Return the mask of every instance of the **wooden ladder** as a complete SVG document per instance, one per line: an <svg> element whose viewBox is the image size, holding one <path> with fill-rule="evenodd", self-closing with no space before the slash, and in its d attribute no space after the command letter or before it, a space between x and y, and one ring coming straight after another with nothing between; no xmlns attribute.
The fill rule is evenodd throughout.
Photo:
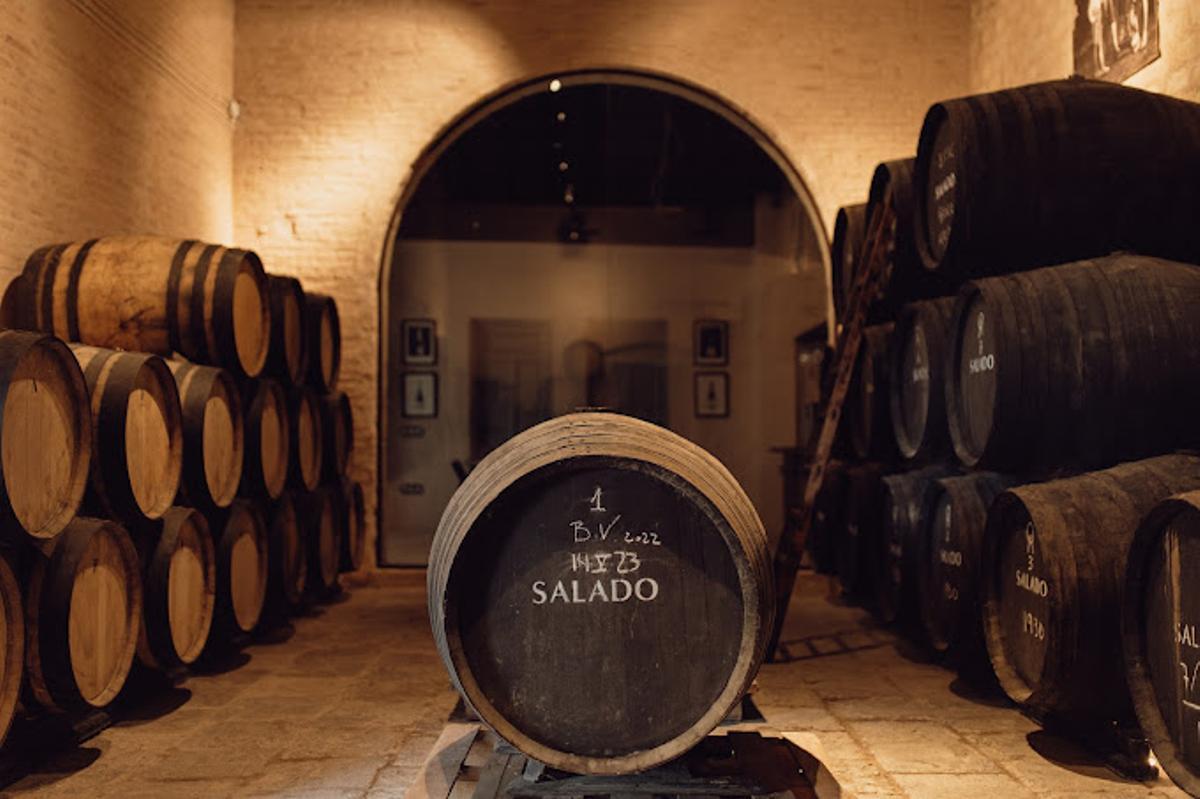
<svg viewBox="0 0 1200 799"><path fill-rule="evenodd" d="M822 486L863 335L867 313L879 287L880 280L889 263L888 254L893 245L894 214L890 194L885 197L881 212L871 220L860 250L845 322L837 342L835 361L835 379L822 405L822 425L805 488L802 507L790 511L790 522L780 540L775 559L776 608L774 626L767 650L768 661L775 659L801 559L812 524L814 504Z"/></svg>

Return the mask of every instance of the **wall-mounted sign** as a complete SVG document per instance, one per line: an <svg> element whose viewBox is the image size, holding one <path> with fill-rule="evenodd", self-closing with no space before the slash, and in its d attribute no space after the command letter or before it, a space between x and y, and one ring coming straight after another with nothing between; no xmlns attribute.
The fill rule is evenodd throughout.
<svg viewBox="0 0 1200 799"><path fill-rule="evenodd" d="M403 361L407 365L434 365L437 361L437 351L436 322L431 319L405 319L402 324Z"/></svg>
<svg viewBox="0 0 1200 799"><path fill-rule="evenodd" d="M729 416L729 377L727 372L696 372L694 378L694 394L695 415L699 418L724 418Z"/></svg>
<svg viewBox="0 0 1200 799"><path fill-rule="evenodd" d="M1076 0L1077 12L1074 32L1075 72L1084 77L1117 82L1123 81L1159 57L1159 31L1158 0Z"/></svg>
<svg viewBox="0 0 1200 799"><path fill-rule="evenodd" d="M721 320L696 320L694 327L694 364L705 366L720 366L727 365L729 360L729 325L727 321Z"/></svg>
<svg viewBox="0 0 1200 799"><path fill-rule="evenodd" d="M407 418L436 418L438 413L437 386L438 388L437 374L433 372L409 372L402 375L402 415Z"/></svg>

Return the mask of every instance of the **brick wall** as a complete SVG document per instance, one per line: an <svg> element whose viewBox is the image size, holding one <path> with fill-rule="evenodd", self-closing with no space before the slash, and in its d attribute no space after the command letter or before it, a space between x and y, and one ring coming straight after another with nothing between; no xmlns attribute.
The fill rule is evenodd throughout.
<svg viewBox="0 0 1200 799"><path fill-rule="evenodd" d="M346 0L242 0L237 5L236 86L242 113L234 139L235 239L262 252L269 269L298 273L308 286L335 294L343 311L343 380L358 419L352 473L365 483L374 520L379 319L378 279L388 226L415 159L443 128L471 105L513 82L570 68L625 67L664 73L704 86L748 113L780 146L803 175L828 229L838 205L863 199L874 163L912 153L923 112L932 101L967 90L968 0L876 0L850 3L821 0L597 0L593 2L508 0L490 2Z"/></svg>
<svg viewBox="0 0 1200 799"><path fill-rule="evenodd" d="M43 243L117 233L145 232L228 241L232 235L232 126L226 109L233 94L233 0L191 0L175 3L132 0L10 0L0 10L5 35L0 39L0 242L0 286L18 271L28 253Z"/></svg>

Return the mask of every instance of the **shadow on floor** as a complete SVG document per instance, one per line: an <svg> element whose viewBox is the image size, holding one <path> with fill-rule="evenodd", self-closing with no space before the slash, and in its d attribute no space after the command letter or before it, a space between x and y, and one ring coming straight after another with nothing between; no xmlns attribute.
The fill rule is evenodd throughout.
<svg viewBox="0 0 1200 799"><path fill-rule="evenodd" d="M1081 775L1116 783L1126 783L1131 782L1111 771L1097 755L1074 741L1043 729L1039 729L1027 734L1026 738L1031 748L1044 759L1062 768Z"/></svg>

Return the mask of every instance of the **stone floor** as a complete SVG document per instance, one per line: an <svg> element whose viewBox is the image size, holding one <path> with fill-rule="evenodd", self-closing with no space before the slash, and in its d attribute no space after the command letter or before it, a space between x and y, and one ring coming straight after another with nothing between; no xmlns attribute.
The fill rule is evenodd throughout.
<svg viewBox="0 0 1200 799"><path fill-rule="evenodd" d="M125 719L77 749L50 759L0 795L95 797L100 798L262 796L331 797L400 797L413 780L455 701L427 628L423 572L389 572L312 616L296 620L290 640L256 644L216 673L192 676L180 687L156 691ZM968 698L949 672L909 654L906 645L874 627L866 613L829 598L823 578L804 578L785 633L793 652L806 655L790 663L766 665L759 677L756 701L771 724L781 730L812 730L819 736L826 762L845 789L860 797L1056 797L1183 797L1164 780L1146 785L1121 781L1076 747L1039 731L1014 710L993 700Z"/></svg>

